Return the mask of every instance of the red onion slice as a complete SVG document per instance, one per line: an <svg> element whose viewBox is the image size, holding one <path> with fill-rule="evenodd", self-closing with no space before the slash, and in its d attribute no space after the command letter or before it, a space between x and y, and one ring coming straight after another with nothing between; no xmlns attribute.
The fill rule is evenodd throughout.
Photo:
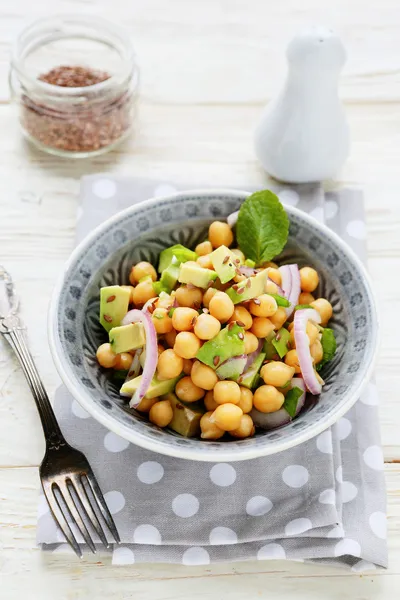
<svg viewBox="0 0 400 600"><path fill-rule="evenodd" d="M236 211L232 213L227 217L227 222L230 228L232 228L236 225L239 213L239 211Z"/></svg>
<svg viewBox="0 0 400 600"><path fill-rule="evenodd" d="M157 341L157 335L151 316L147 310L143 311L137 309L133 309L127 313L122 321L123 326L131 323L142 322L145 330L146 345L146 359L142 375L141 383L129 403L130 408L135 408L138 406L145 395L149 387L156 370L158 360Z"/></svg>
<svg viewBox="0 0 400 600"><path fill-rule="evenodd" d="M253 420L254 424L262 429L267 430L282 426L292 421L292 419L286 410L282 408L275 412L271 413L263 413L254 408L253 408L250 414ZM303 394L298 399L295 416L297 416L303 407L306 399L306 388L303 379L297 377L292 379L291 384L291 388L297 387L303 390Z"/></svg>
<svg viewBox="0 0 400 600"><path fill-rule="evenodd" d="M290 306L284 309L288 318L291 316L293 312L295 307L298 303L299 297L301 291L300 282L300 275L298 267L296 264L292 264L288 265L284 265L279 268L282 278L282 286L284 295L287 299L291 303Z"/></svg>
<svg viewBox="0 0 400 600"><path fill-rule="evenodd" d="M242 274L247 277L250 277L258 273L258 270L251 267L249 267L245 265L241 265L240 267L239 265L239 270L241 273Z"/></svg>
<svg viewBox="0 0 400 600"><path fill-rule="evenodd" d="M310 351L309 339L306 332L307 323L311 319L317 323L321 323L321 318L318 312L314 309L300 309L295 312L294 323L294 335L298 357L302 375L307 388L312 394L316 395L320 394L322 390L322 386L316 375Z"/></svg>
<svg viewBox="0 0 400 600"><path fill-rule="evenodd" d="M247 355L247 360L246 365L243 372L247 372L260 353L262 349L264 340L260 339L258 345L257 349L253 352Z"/></svg>

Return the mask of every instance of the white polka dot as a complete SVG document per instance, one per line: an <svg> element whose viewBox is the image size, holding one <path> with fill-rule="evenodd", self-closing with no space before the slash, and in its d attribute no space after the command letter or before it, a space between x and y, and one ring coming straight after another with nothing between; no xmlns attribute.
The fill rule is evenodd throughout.
<svg viewBox="0 0 400 600"><path fill-rule="evenodd" d="M134 543L142 544L161 545L161 535L157 528L149 524L142 524L135 529L133 537Z"/></svg>
<svg viewBox="0 0 400 600"><path fill-rule="evenodd" d="M102 199L108 199L114 196L116 192L117 188L116 184L113 180L109 179L99 179L94 182L92 189L93 193L98 197Z"/></svg>
<svg viewBox="0 0 400 600"><path fill-rule="evenodd" d="M76 556L74 551L69 544L65 543L63 544L62 544L53 550L52 554L68 554Z"/></svg>
<svg viewBox="0 0 400 600"><path fill-rule="evenodd" d="M154 193L154 197L162 197L171 195L177 193L178 190L173 186L169 184L160 184L155 188Z"/></svg>
<svg viewBox="0 0 400 600"><path fill-rule="evenodd" d="M319 495L319 502L323 504L330 504L335 505L336 499L335 489L327 489L322 491Z"/></svg>
<svg viewBox="0 0 400 600"><path fill-rule="evenodd" d="M114 549L112 556L112 565L125 565L134 564L135 560L133 551L130 548L121 546L123 547L118 547Z"/></svg>
<svg viewBox="0 0 400 600"><path fill-rule="evenodd" d="M213 483L221 487L226 487L231 485L235 482L236 478L236 471L232 465L225 463L220 463L213 466L210 471L210 478Z"/></svg>
<svg viewBox="0 0 400 600"><path fill-rule="evenodd" d="M139 480L143 483L148 484L152 484L156 483L162 479L164 474L164 470L163 466L159 463L155 461L147 461L138 466L137 472L137 476Z"/></svg>
<svg viewBox="0 0 400 600"><path fill-rule="evenodd" d="M104 438L104 445L107 450L114 453L120 452L126 449L129 445L129 441L128 441L112 432L108 432Z"/></svg>
<svg viewBox="0 0 400 600"><path fill-rule="evenodd" d="M328 454L332 454L333 452L332 439L332 435L330 430L326 430L317 437L316 442L316 443L318 450L324 453Z"/></svg>
<svg viewBox="0 0 400 600"><path fill-rule="evenodd" d="M38 502L37 517L38 519L45 515L49 513L50 511L46 498L43 494L41 494Z"/></svg>
<svg viewBox="0 0 400 600"><path fill-rule="evenodd" d="M332 219L335 217L338 211L338 204L336 201L332 200L326 200L324 208L325 216L327 220Z"/></svg>
<svg viewBox="0 0 400 600"><path fill-rule="evenodd" d="M190 494L180 494L173 499L172 505L172 509L175 514L180 517L185 518L191 517L197 513L199 509L199 501L194 495Z"/></svg>
<svg viewBox="0 0 400 600"><path fill-rule="evenodd" d="M210 545L229 545L238 543L237 534L233 530L227 527L216 527L211 530L209 538L210 542Z"/></svg>
<svg viewBox="0 0 400 600"><path fill-rule="evenodd" d="M304 466L298 465L292 465L285 468L282 474L282 478L284 482L290 487L295 488L299 488L303 486L308 482L309 476L308 470Z"/></svg>
<svg viewBox="0 0 400 600"><path fill-rule="evenodd" d="M351 570L354 572L362 572L372 570L376 570L376 565L370 562L364 560L360 560L359 562L352 566Z"/></svg>
<svg viewBox="0 0 400 600"><path fill-rule="evenodd" d="M336 425L339 439L341 441L347 438L350 434L352 430L352 426L350 421L346 418L344 417L340 419L339 420Z"/></svg>
<svg viewBox="0 0 400 600"><path fill-rule="evenodd" d="M379 400L378 389L376 384L372 382L370 382L360 398L360 400L363 404L371 406L375 406L379 404Z"/></svg>
<svg viewBox="0 0 400 600"><path fill-rule="evenodd" d="M352 501L357 495L358 494L358 490L356 486L351 482L345 481L343 481L341 485L341 490L342 502L345 503Z"/></svg>
<svg viewBox="0 0 400 600"><path fill-rule="evenodd" d="M376 446L371 446L364 451L363 455L364 461L366 465L375 470L383 470L384 466L383 454L380 446L374 445Z"/></svg>
<svg viewBox="0 0 400 600"><path fill-rule="evenodd" d="M205 565L210 563L210 557L208 551L201 547L191 547L185 551L182 557L182 563L187 566Z"/></svg>
<svg viewBox="0 0 400 600"><path fill-rule="evenodd" d="M261 516L266 514L273 508L273 504L267 497L261 496L254 496L248 500L246 507L246 511L248 515L253 516Z"/></svg>
<svg viewBox="0 0 400 600"><path fill-rule="evenodd" d="M364 221L360 220L353 220L348 223L346 227L346 230L349 236L359 240L362 240L366 238L366 225Z"/></svg>
<svg viewBox="0 0 400 600"><path fill-rule="evenodd" d="M324 211L323 207L318 206L309 212L310 217L311 216L318 221L323 223L324 221Z"/></svg>
<svg viewBox="0 0 400 600"><path fill-rule="evenodd" d="M278 193L279 197L279 198L282 203L286 205L292 206L296 206L300 201L300 197L298 193L295 191L291 189L284 189Z"/></svg>
<svg viewBox="0 0 400 600"><path fill-rule="evenodd" d="M387 519L385 513L381 512L382 511L378 511L371 514L369 518L369 523L372 530L375 535L381 539L386 539L387 535Z"/></svg>
<svg viewBox="0 0 400 600"><path fill-rule="evenodd" d="M298 535L312 529L312 525L311 521L307 518L299 518L291 521L285 526L285 534L289 536Z"/></svg>
<svg viewBox="0 0 400 600"><path fill-rule="evenodd" d="M334 527L327 533L326 537L329 538L337 538L344 537L344 531L342 525L338 525Z"/></svg>
<svg viewBox="0 0 400 600"><path fill-rule="evenodd" d="M337 482L342 483L343 481L343 471L342 466L339 466L336 471L336 478Z"/></svg>
<svg viewBox="0 0 400 600"><path fill-rule="evenodd" d="M334 555L337 557L345 555L350 555L354 556L359 557L361 553L361 549L360 544L356 541L352 539L348 538L343 538L345 539L339 541L336 545L334 549Z"/></svg>
<svg viewBox="0 0 400 600"><path fill-rule="evenodd" d="M74 399L71 405L71 410L73 414L77 417L82 419L86 419L90 417L90 414L75 400Z"/></svg>
<svg viewBox="0 0 400 600"><path fill-rule="evenodd" d="M114 490L108 492L104 494L104 498L109 509L111 514L115 514L121 511L124 507L126 502L124 497L122 493L118 491Z"/></svg>
<svg viewBox="0 0 400 600"><path fill-rule="evenodd" d="M83 210L82 206L78 206L77 211L76 220L78 221L82 218L83 214Z"/></svg>
<svg viewBox="0 0 400 600"><path fill-rule="evenodd" d="M257 554L257 560L281 559L286 559L286 554L284 548L280 544L274 543L270 543L260 548Z"/></svg>

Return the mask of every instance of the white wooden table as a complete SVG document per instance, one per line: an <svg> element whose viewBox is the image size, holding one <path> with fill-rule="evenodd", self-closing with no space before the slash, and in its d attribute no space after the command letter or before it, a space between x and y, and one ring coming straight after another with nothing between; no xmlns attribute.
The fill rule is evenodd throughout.
<svg viewBox="0 0 400 600"><path fill-rule="evenodd" d="M377 373L382 402L381 421L387 478L390 570L361 575L340 570L287 562L255 562L192 568L177 566L149 566L111 567L109 560L89 557L82 560L41 553L35 546L38 469L44 447L38 416L20 368L5 344L0 342L0 599L9 600L25 597L31 600L114 599L217 599L226 594L230 599L251 598L390 600L398 595L400 587L400 407L399 403L400 333L400 187L400 6L398 0L283 0L274 3L263 0L89 0L2 0L0 10L0 260L14 276L22 300L23 316L29 329L32 350L50 394L59 383L46 341L46 310L55 279L72 249L80 175L105 170L133 175L163 177L172 180L240 187L250 183L265 186L267 182L255 159L252 147L252 132L263 105L276 90L283 76L285 44L297 28L316 21L336 27L342 35L350 52L340 91L347 107L353 138L352 153L339 183L365 189L368 224L369 266L378 295L383 327L383 341ZM10 45L26 21L55 12L84 12L119 20L131 29L142 70L140 131L124 148L92 161L62 161L33 151L21 139L14 106L10 105L6 79Z"/></svg>

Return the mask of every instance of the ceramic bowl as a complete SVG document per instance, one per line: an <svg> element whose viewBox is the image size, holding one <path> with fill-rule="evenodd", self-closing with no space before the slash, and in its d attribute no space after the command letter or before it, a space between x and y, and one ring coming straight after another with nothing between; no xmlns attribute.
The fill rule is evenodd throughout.
<svg viewBox="0 0 400 600"><path fill-rule="evenodd" d="M61 377L72 395L92 416L106 427L131 442L153 451L176 457L205 461L230 461L250 459L279 452L301 443L318 434L338 420L357 400L371 375L377 348L377 315L368 275L358 259L336 234L304 213L292 207L286 208L290 221L289 241L279 260L280 264L293 262L315 266L320 275L319 295L328 298L333 305L334 317L331 322L337 338L338 350L335 358L321 373L326 382L320 397L309 399L305 408L294 421L276 430L258 433L251 439L226 441L205 441L183 438L167 430L159 429L138 413L129 409L107 371L98 366L95 356L97 347L107 339L99 320L99 287L106 285L128 283L128 275L132 264L144 259L157 265L159 252L164 248L179 243L192 248L206 238L208 226L213 220L222 219L237 209L248 194L244 192L224 190L186 192L137 204L109 219L90 234L72 253L53 295L49 315L49 338L54 361Z"/></svg>

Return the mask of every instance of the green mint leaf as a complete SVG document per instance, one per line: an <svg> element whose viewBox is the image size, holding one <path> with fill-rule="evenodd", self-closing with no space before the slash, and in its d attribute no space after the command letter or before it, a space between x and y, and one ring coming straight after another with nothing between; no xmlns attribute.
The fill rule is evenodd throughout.
<svg viewBox="0 0 400 600"><path fill-rule="evenodd" d="M333 358L336 352L337 345L334 333L332 329L328 328L324 328L322 332L321 341L322 346L323 350L323 357L321 362L316 366L316 370L319 371L321 370L323 366Z"/></svg>
<svg viewBox="0 0 400 600"><path fill-rule="evenodd" d="M271 293L267 295L269 295L273 297L276 301L278 306L285 307L289 307L291 303L284 297L280 295L272 293Z"/></svg>
<svg viewBox="0 0 400 600"><path fill-rule="evenodd" d="M236 237L240 248L247 258L252 260L257 264L261 264L272 259L281 252L287 242L289 227L289 220L284 208L276 195L269 190L263 190L253 194L245 200L240 208L236 228Z"/></svg>
<svg viewBox="0 0 400 600"><path fill-rule="evenodd" d="M168 315L171 319L176 309L175 307L171 307L169 310Z"/></svg>
<svg viewBox="0 0 400 600"><path fill-rule="evenodd" d="M302 396L303 392L300 388L294 387L287 393L284 401L283 408L287 411L291 418L294 418L296 414L296 411L299 398Z"/></svg>

